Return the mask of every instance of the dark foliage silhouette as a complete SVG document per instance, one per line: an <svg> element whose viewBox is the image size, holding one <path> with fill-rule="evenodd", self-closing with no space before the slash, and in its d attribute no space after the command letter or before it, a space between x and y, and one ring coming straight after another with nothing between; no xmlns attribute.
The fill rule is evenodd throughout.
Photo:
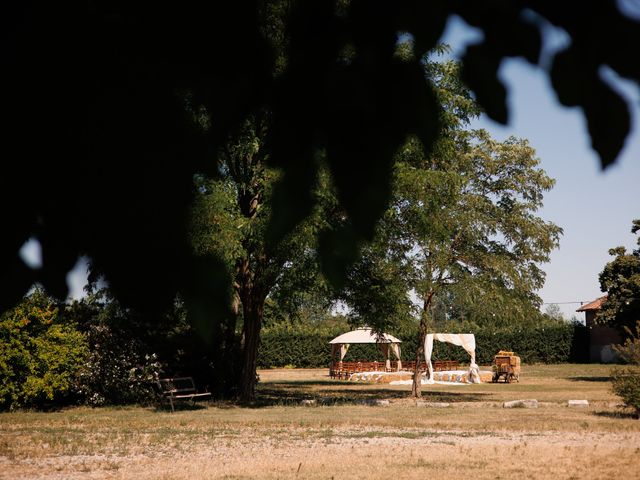
<svg viewBox="0 0 640 480"><path fill-rule="evenodd" d="M489 117L507 123L506 90L496 75L502 58L522 56L533 64L539 61L543 26L548 22L568 32L572 44L554 57L548 72L561 104L583 108L592 141L604 167L614 162L629 131L628 104L600 77L603 65L638 83L640 66L633 51L640 42L640 24L619 12L615 1L580 4L543 1L351 1L275 2L248 0L229 2L99 1L59 3L32 1L8 3L2 16L3 73L3 169L0 179L1 230L0 243L0 310L14 305L36 280L57 297L67 296L65 277L81 253L88 255L109 281L114 293L124 304L152 315L168 306L178 291L204 319L221 312L228 303L228 275L217 259L194 256L187 240L185 219L192 199L194 172L215 173L214 157L224 139L252 112L266 104L273 113L271 163L284 169L284 178L275 195L270 237L278 240L312 210L311 190L317 173L316 152L323 148L350 226L322 234L321 252L327 270L337 282L362 241L371 237L375 223L388 204L392 155L409 133L416 134L428 151L439 133L439 106L419 61L436 45L451 14L484 31L484 40L469 48L463 62L463 77ZM19 258L19 248L32 236L42 244L43 266L32 270ZM404 31L414 38L414 56L410 60L394 55L398 37ZM287 26L277 46L269 32L276 21Z"/></svg>

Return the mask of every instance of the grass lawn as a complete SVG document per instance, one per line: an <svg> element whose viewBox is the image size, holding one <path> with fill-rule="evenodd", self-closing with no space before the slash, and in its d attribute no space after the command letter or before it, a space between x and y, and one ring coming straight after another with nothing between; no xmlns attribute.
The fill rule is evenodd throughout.
<svg viewBox="0 0 640 480"><path fill-rule="evenodd" d="M520 383L454 386L432 385L423 387L423 403L418 404L408 396L411 387L353 383L329 380L327 370L260 370L259 400L253 407L242 407L214 402L195 408L184 407L174 414L151 407L103 408L72 408L54 412L16 412L0 414L0 478L12 479L137 478L147 479L254 478L431 478L548 478L561 479L640 478L640 422L620 408L618 399L610 393L609 367L600 365L524 366ZM502 401L532 398L540 402L538 409L503 409ZM568 399L588 399L589 408L567 408ZM363 403L364 399L389 399L389 406L370 406ZM448 402L451 406L439 409L424 402ZM300 406L303 399L316 399L316 406Z"/></svg>

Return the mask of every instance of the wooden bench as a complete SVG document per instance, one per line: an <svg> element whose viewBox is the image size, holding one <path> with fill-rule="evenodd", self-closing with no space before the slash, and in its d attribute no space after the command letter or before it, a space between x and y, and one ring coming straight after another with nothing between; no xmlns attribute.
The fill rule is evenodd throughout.
<svg viewBox="0 0 640 480"><path fill-rule="evenodd" d="M156 382L160 391L161 399L163 402L168 399L170 404L172 413L175 411L175 402L180 401L192 401L195 406L195 401L207 399L211 397L211 392L198 392L192 377L175 377L173 378L157 378Z"/></svg>
<svg viewBox="0 0 640 480"><path fill-rule="evenodd" d="M338 374L338 378L345 380L349 379L353 373L356 373L357 369L357 362L341 362L340 368Z"/></svg>

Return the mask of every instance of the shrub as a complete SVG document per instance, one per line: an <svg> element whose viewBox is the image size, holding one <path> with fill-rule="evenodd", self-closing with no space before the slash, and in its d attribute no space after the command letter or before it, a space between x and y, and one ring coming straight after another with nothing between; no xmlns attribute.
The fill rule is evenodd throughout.
<svg viewBox="0 0 640 480"><path fill-rule="evenodd" d="M635 409L636 414L640 415L640 319L636 325L636 333L632 332L627 326L625 329L629 335L624 344L613 347L620 355L622 359L629 363L628 367L616 369L612 370L612 389L615 394L621 397L627 406Z"/></svg>
<svg viewBox="0 0 640 480"><path fill-rule="evenodd" d="M109 404L121 404L144 403L150 400L154 395L153 384L154 379L160 368L155 355L146 353L141 343L135 339L116 332L106 325L95 325L90 327L88 334L90 352L85 363L79 370L77 380L78 391L86 403L93 406L99 406Z"/></svg>
<svg viewBox="0 0 640 480"><path fill-rule="evenodd" d="M46 404L58 404L74 396L76 375L88 353L88 347L86 337L78 331L75 324L59 315L59 310L55 302L40 289L36 289L18 305L0 316L0 409L10 409L21 407L40 407Z"/></svg>
<svg viewBox="0 0 640 480"><path fill-rule="evenodd" d="M618 345L614 346L614 350L618 352L622 359L632 365L640 365L640 320L638 320L636 326L636 331L635 333L627 327L624 328L628 335L628 336L623 345Z"/></svg>
<svg viewBox="0 0 640 480"><path fill-rule="evenodd" d="M612 373L612 391L617 395L622 398L626 405L634 409L636 414L640 415L640 368L633 368L615 369Z"/></svg>

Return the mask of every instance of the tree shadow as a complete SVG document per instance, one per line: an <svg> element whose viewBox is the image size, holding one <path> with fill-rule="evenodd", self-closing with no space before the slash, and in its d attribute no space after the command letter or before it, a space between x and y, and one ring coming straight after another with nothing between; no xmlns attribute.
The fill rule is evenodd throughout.
<svg viewBox="0 0 640 480"><path fill-rule="evenodd" d="M256 401L241 406L256 408L275 406L288 406L299 405L304 401L311 401L318 405L357 405L366 404L379 400L411 399L410 391L404 390L381 388L358 388L372 385L354 384L352 388L343 388L335 389L331 388L305 389L295 388L303 385L307 387L316 386L326 387L328 382L306 381L304 382L289 382L262 384L258 389ZM464 393L426 390L422 392L421 400L429 402L472 402L485 400L489 393ZM329 382L347 387L343 382Z"/></svg>
<svg viewBox="0 0 640 480"><path fill-rule="evenodd" d="M209 406L209 402L192 403L185 401L179 401L174 404L174 412L183 411L191 411L206 410ZM169 403L164 404L160 403L161 404L156 404L154 408L155 412L165 412L172 413L171 407Z"/></svg>
<svg viewBox="0 0 640 480"><path fill-rule="evenodd" d="M575 377L566 377L567 380L574 381L596 382L607 382L611 381L611 377L609 376L577 376Z"/></svg>
<svg viewBox="0 0 640 480"><path fill-rule="evenodd" d="M339 385L345 385L345 380L340 380L330 379L328 376L326 380L317 379L319 380L288 380L270 381L258 384L261 385L289 385L293 386L297 385L304 386L316 386Z"/></svg>
<svg viewBox="0 0 640 480"><path fill-rule="evenodd" d="M354 398L355 402L368 399L397 399L401 398L406 399L411 398L411 392L404 390L392 390L380 388L381 389L369 389L360 391L348 389L340 390L322 390L318 393L332 395L340 397L350 397ZM490 394L484 393L464 393L428 390L423 390L421 400L425 401L440 402L466 402L481 401Z"/></svg>
<svg viewBox="0 0 640 480"><path fill-rule="evenodd" d="M594 415L607 418L614 419L640 419L640 414L630 411L620 410L618 411L602 411L594 412Z"/></svg>

